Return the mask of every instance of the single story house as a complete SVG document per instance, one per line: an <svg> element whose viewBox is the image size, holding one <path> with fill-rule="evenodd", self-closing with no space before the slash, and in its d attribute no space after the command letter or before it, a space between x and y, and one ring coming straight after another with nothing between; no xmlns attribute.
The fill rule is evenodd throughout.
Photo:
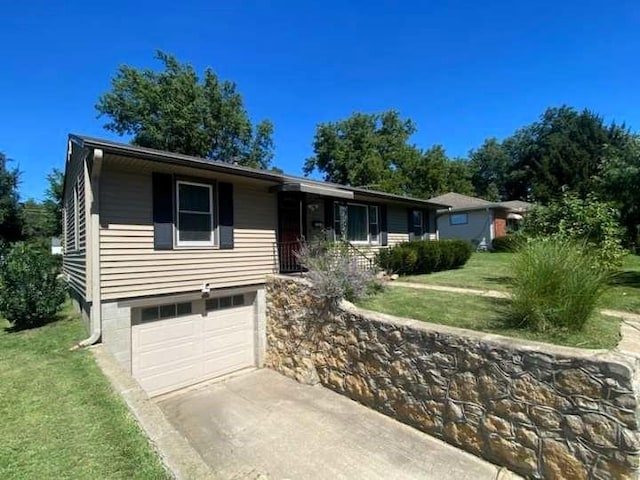
<svg viewBox="0 0 640 480"><path fill-rule="evenodd" d="M264 285L266 275L300 270L293 254L302 239L324 238L348 240L357 255L370 256L378 250L414 238L436 239L436 212L444 204L329 183L82 136L69 135L64 184L63 269L77 307L81 312L91 335L81 345L102 341L150 395L157 395L246 368L262 366L265 343L265 307Z"/></svg>
<svg viewBox="0 0 640 480"><path fill-rule="evenodd" d="M532 204L518 200L501 202L491 202L480 198L463 195L454 192L450 192L430 199L430 202L448 205L449 209L442 209L437 211L437 229L440 239L462 239L469 240L479 249L490 249L493 239L506 235L509 231L516 231L527 210L532 207Z"/></svg>

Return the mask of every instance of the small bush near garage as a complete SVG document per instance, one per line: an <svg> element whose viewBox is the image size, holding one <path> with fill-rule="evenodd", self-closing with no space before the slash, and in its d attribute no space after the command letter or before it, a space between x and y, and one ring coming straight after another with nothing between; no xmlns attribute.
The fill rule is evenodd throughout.
<svg viewBox="0 0 640 480"><path fill-rule="evenodd" d="M312 285L312 291L316 297L325 300L331 305L336 305L339 300L343 298L349 301L355 301L382 289L382 283L377 279L373 268L367 268L360 259L355 257L348 244L321 241L313 243L303 243L296 255L298 261L306 270L306 276Z"/></svg>
<svg viewBox="0 0 640 480"><path fill-rule="evenodd" d="M589 251L576 244L568 242L559 242L552 238L529 241L515 254L512 265L513 280L512 299L509 305L508 317L514 326L527 328L540 332L550 331L556 329L572 331L582 330L586 322L595 313L597 304L604 291L609 279L605 269L593 268L597 263Z"/></svg>
<svg viewBox="0 0 640 480"><path fill-rule="evenodd" d="M0 262L0 314L18 330L40 326L53 319L65 299L65 284L58 278L60 271L58 263L48 250L31 244L23 243L16 243L6 250Z"/></svg>
<svg viewBox="0 0 640 480"><path fill-rule="evenodd" d="M469 242L461 240L443 240L439 241L414 241L402 243L391 248L379 251L377 262L380 268L386 271L403 275L423 274L446 270L462 267L469 259L473 252L473 246Z"/></svg>
<svg viewBox="0 0 640 480"><path fill-rule="evenodd" d="M511 234L493 239L492 244L492 251L497 252L514 252L518 250L524 240L521 234Z"/></svg>

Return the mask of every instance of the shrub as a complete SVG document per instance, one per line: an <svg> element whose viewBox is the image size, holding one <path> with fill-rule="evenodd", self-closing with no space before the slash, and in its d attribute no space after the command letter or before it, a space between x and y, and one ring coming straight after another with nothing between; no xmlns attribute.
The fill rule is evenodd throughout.
<svg viewBox="0 0 640 480"><path fill-rule="evenodd" d="M365 269L352 257L347 244L328 242L324 241L311 244L303 243L296 255L298 261L307 271L306 275L312 284L312 292L316 297L334 305L342 298L351 301L355 301L369 294L382 289L382 284L376 277L374 269Z"/></svg>
<svg viewBox="0 0 640 480"><path fill-rule="evenodd" d="M529 211L523 224L522 234L530 238L536 238L551 237L561 242L573 242L582 244L590 250L594 260L599 268L613 269L620 266L622 259L626 253L622 245L623 231L620 225L617 210L608 204L600 201L592 195L583 200L571 193L567 193L559 200L545 207L541 206L536 207Z"/></svg>
<svg viewBox="0 0 640 480"><path fill-rule="evenodd" d="M605 270L594 268L594 259L589 251L573 243L559 242L552 239L530 241L524 245L514 257L512 265L513 279L512 299L509 308L509 317L515 326L529 328L536 331L546 331L552 329L581 330L594 311L599 300L609 279Z"/></svg>
<svg viewBox="0 0 640 480"><path fill-rule="evenodd" d="M492 242L492 251L497 252L516 252L523 242L523 238L521 234L517 233L513 233L505 236L495 238Z"/></svg>
<svg viewBox="0 0 640 480"><path fill-rule="evenodd" d="M65 299L65 287L62 281L58 278L59 272L56 261L48 250L24 243L16 243L3 255L0 273L0 315L4 316L16 329L30 328L42 325L52 319Z"/></svg>
<svg viewBox="0 0 640 480"><path fill-rule="evenodd" d="M401 275L422 274L462 267L468 260L473 252L473 246L468 242L461 240L442 240L440 241L414 241L402 243L388 249L383 250L378 254L377 263L380 268L388 272L397 273Z"/></svg>

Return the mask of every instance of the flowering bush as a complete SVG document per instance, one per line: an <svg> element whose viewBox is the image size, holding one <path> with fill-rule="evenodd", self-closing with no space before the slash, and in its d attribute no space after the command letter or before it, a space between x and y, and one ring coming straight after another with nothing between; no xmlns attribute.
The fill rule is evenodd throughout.
<svg viewBox="0 0 640 480"><path fill-rule="evenodd" d="M353 256L348 244L323 241L315 243L303 243L296 255L298 262L307 270L306 276L312 284L312 293L318 298L330 303L337 304L341 298L351 301L355 301L382 288L382 283L376 278L374 269L368 268L363 268L362 264Z"/></svg>

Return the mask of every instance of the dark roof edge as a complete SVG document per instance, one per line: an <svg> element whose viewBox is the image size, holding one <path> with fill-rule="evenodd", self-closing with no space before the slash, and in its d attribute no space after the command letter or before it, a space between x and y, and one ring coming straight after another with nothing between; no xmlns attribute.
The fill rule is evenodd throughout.
<svg viewBox="0 0 640 480"><path fill-rule="evenodd" d="M83 148L97 148L109 153L155 161L159 161L170 164L206 169L225 173L276 182L276 183L297 182L308 183L335 188L360 194L389 199L395 201L430 206L434 208L448 207L447 205L410 197L356 187L349 186L314 180L304 177L298 177L289 175L204 159L192 156L125 144L76 134L69 134L69 140Z"/></svg>

